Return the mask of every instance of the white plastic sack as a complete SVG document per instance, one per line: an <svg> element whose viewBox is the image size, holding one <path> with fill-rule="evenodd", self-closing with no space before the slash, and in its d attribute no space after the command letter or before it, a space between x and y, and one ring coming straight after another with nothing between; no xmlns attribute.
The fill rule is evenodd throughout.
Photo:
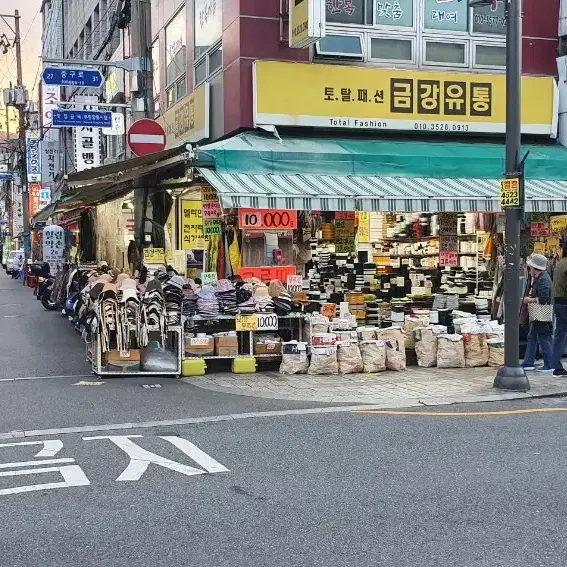
<svg viewBox="0 0 567 567"><path fill-rule="evenodd" d="M504 341L503 337L501 338L488 339L487 341L489 349L488 366L493 367L499 367L504 365Z"/></svg>
<svg viewBox="0 0 567 567"><path fill-rule="evenodd" d="M418 364L418 366L426 368L431 367L435 367L437 364L437 358L438 338L434 328L430 327L414 329L415 348Z"/></svg>
<svg viewBox="0 0 567 567"><path fill-rule="evenodd" d="M463 339L465 352L465 364L467 368L478 367L482 367L487 365L489 356L489 350L486 337L484 334L472 334L468 333L463 335Z"/></svg>
<svg viewBox="0 0 567 567"><path fill-rule="evenodd" d="M404 325L405 349L411 349L415 348L414 330L418 328L425 327L428 323L428 319L413 315L408 315L410 316L406 316Z"/></svg>
<svg viewBox="0 0 567 567"><path fill-rule="evenodd" d="M360 342L360 347L363 364L363 371L366 373L376 373L386 370L386 343L382 340L368 340Z"/></svg>
<svg viewBox="0 0 567 567"><path fill-rule="evenodd" d="M311 352L311 359L308 371L308 374L313 375L319 375L338 374L339 370L337 356L337 349L334 345L333 347L312 347Z"/></svg>
<svg viewBox="0 0 567 567"><path fill-rule="evenodd" d="M463 338L459 335L442 334L438 338L437 365L440 368L465 368L465 356Z"/></svg>
<svg viewBox="0 0 567 567"><path fill-rule="evenodd" d="M309 362L306 351L293 354L282 354L282 361L280 367L280 373L288 375L301 374L307 373L309 366Z"/></svg>
<svg viewBox="0 0 567 567"><path fill-rule="evenodd" d="M386 342L386 365L387 369L397 371L406 370L406 356L404 344L404 341L401 341L393 339L388 339Z"/></svg>
<svg viewBox="0 0 567 567"><path fill-rule="evenodd" d="M363 362L358 343L348 343L338 345L338 351L337 355L339 371L340 374L345 374L358 373L363 371Z"/></svg>

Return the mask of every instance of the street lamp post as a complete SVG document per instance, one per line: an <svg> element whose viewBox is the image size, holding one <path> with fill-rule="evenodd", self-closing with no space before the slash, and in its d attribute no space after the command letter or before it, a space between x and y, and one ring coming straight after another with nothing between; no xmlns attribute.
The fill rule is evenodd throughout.
<svg viewBox="0 0 567 567"><path fill-rule="evenodd" d="M506 168L505 176L508 179L520 179L520 208L505 208L505 261L504 284L505 346L505 364L497 372L493 386L499 389L519 391L526 391L531 388L524 370L520 365L519 348L519 316L521 303L520 290L520 225L524 202L524 171L523 162L520 158L521 146L521 55L522 27L521 22L522 0L505 0L507 19L506 52ZM469 0L468 5L473 7L494 5L494 0Z"/></svg>

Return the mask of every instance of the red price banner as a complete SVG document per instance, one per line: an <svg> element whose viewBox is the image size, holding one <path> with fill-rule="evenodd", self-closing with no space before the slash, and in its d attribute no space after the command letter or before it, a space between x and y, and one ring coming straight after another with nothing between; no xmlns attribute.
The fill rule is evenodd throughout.
<svg viewBox="0 0 567 567"><path fill-rule="evenodd" d="M239 269L238 274L245 280L256 278L265 282L275 279L279 280L283 283L287 283L287 276L296 274L296 266L265 266L263 267L245 267Z"/></svg>
<svg viewBox="0 0 567 567"><path fill-rule="evenodd" d="M239 209L239 228L249 230L292 230L297 228L297 211L293 210L247 209Z"/></svg>
<svg viewBox="0 0 567 567"><path fill-rule="evenodd" d="M458 254L454 252L440 252L439 263L440 266L458 266Z"/></svg>

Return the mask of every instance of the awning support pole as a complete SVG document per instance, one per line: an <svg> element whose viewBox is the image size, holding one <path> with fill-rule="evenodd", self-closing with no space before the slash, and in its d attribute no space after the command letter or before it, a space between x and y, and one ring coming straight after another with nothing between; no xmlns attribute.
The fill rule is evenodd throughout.
<svg viewBox="0 0 567 567"><path fill-rule="evenodd" d="M506 178L520 178L520 208L507 208L505 214L505 258L504 291L505 343L505 364L498 371L494 381L494 387L502 390L529 391L530 385L527 376L519 361L519 317L521 304L520 289L520 225L524 204L523 162L520 162L521 142L521 64L522 57L521 42L522 25L521 18L522 0L508 0L507 5L506 75Z"/></svg>

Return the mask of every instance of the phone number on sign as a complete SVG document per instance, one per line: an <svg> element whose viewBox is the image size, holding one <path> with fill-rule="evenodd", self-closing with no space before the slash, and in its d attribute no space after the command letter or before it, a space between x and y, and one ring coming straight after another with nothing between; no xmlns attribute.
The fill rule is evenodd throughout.
<svg viewBox="0 0 567 567"><path fill-rule="evenodd" d="M436 131L459 132L469 132L469 125L465 124L435 123L427 123L417 122L413 124L415 130L428 131Z"/></svg>

